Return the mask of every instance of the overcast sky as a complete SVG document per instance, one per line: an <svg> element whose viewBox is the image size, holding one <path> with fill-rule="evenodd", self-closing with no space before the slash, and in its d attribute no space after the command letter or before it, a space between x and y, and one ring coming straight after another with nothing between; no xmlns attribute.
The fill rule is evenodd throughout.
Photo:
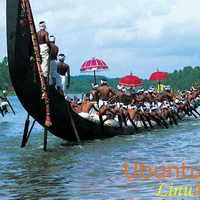
<svg viewBox="0 0 200 200"><path fill-rule="evenodd" d="M121 77L130 74L131 70L135 76L149 79L150 75L158 69L161 71L171 72L182 69L186 66L190 66L194 67L200 65L200 16L199 12L200 4L200 0L61 0L57 1L53 0L30 0L30 1L37 29L39 21L45 20L47 24L47 30L49 34L57 36L56 44L59 48L59 52L67 54L66 63L70 65L71 69L71 75L80 75L80 68L85 61L91 59L93 54L97 58L102 60L109 66L109 71L97 73L109 77ZM0 44L0 56L1 60L7 55L6 38L6 5L5 0L0 0L1 4L0 11L0 30L2 41Z"/></svg>

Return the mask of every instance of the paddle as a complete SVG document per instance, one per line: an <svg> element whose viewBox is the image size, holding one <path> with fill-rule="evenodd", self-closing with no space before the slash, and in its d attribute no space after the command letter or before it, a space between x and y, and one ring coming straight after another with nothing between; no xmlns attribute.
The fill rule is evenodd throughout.
<svg viewBox="0 0 200 200"><path fill-rule="evenodd" d="M7 98L7 101L13 113L15 114L15 112L10 103Z"/></svg>
<svg viewBox="0 0 200 200"><path fill-rule="evenodd" d="M177 112L174 112L175 114L179 119L179 120L183 120L182 119Z"/></svg>
<svg viewBox="0 0 200 200"><path fill-rule="evenodd" d="M148 128L144 119L141 113L139 112L136 113L139 114L143 124L145 128L145 129L149 129Z"/></svg>
<svg viewBox="0 0 200 200"><path fill-rule="evenodd" d="M170 116L173 120L176 125L178 125L178 124L172 112L170 115Z"/></svg>
<svg viewBox="0 0 200 200"><path fill-rule="evenodd" d="M161 121L153 115L149 113L149 115L160 127L161 125Z"/></svg>
<svg viewBox="0 0 200 200"><path fill-rule="evenodd" d="M153 129L153 125L151 123L149 116L148 116L144 114L143 114L146 118L151 128L152 129Z"/></svg>
<svg viewBox="0 0 200 200"><path fill-rule="evenodd" d="M162 121L164 125L165 124L167 126L168 126L168 124L163 118L160 114L159 116L158 113L156 113L157 115L161 120L161 123ZM167 128L168 128L169 127L167 127Z"/></svg>
<svg viewBox="0 0 200 200"><path fill-rule="evenodd" d="M121 132L123 132L122 120L120 115L118 113L118 119L120 127Z"/></svg>
<svg viewBox="0 0 200 200"><path fill-rule="evenodd" d="M101 113L99 113L99 115L100 123L103 134L104 134L104 129L103 124L104 124Z"/></svg>
<svg viewBox="0 0 200 200"><path fill-rule="evenodd" d="M195 109L197 108L193 109L200 117L200 113Z"/></svg>
<svg viewBox="0 0 200 200"><path fill-rule="evenodd" d="M125 126L127 126L127 123L126 118L123 112L122 113L123 120L125 124Z"/></svg>
<svg viewBox="0 0 200 200"><path fill-rule="evenodd" d="M75 133L77 139L79 143L80 146L81 144L81 143L77 130L73 119L71 113L68 103L64 98L66 106L69 114L70 116L71 123Z"/></svg>
<svg viewBox="0 0 200 200"><path fill-rule="evenodd" d="M129 112L128 114L128 118L135 129L138 130L138 128L135 124L133 120L131 118Z"/></svg>
<svg viewBox="0 0 200 200"><path fill-rule="evenodd" d="M27 118L25 122L24 130L23 137L21 145L21 148L25 147L26 141L28 130L29 125L30 121L29 118L29 114L28 112Z"/></svg>
<svg viewBox="0 0 200 200"><path fill-rule="evenodd" d="M4 117L3 111L0 106L0 111L3 117Z"/></svg>

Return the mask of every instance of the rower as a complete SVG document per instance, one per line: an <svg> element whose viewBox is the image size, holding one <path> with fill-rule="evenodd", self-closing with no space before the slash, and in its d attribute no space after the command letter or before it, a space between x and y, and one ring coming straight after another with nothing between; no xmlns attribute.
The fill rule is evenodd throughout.
<svg viewBox="0 0 200 200"><path fill-rule="evenodd" d="M114 101L110 102L108 107L111 108L107 110L107 112L106 117L107 117L104 123L108 126L111 126L116 127L118 124L116 120L115 122L115 116L119 113L119 109L116 109L116 104Z"/></svg>
<svg viewBox="0 0 200 200"><path fill-rule="evenodd" d="M83 102L82 107L82 109L80 113L77 113L82 117L91 121L93 121L93 119L89 114L89 113L92 108L97 112L99 112L99 110L95 107L93 103L90 102L90 94L88 93L86 94L86 98Z"/></svg>
<svg viewBox="0 0 200 200"><path fill-rule="evenodd" d="M9 108L8 110L9 106L9 105L7 101L7 96L9 92L9 87L7 84L7 91L3 90L3 95L0 96L0 97L2 101L1 105L1 109L3 112L3 114L5 114L9 112Z"/></svg>
<svg viewBox="0 0 200 200"><path fill-rule="evenodd" d="M118 84L117 89L120 91L116 93L117 105L117 106L119 109L120 105L122 105L126 103L127 103L127 97L130 97L130 93L129 95L127 94L123 91L121 90L126 89L122 87L124 86L119 85Z"/></svg>

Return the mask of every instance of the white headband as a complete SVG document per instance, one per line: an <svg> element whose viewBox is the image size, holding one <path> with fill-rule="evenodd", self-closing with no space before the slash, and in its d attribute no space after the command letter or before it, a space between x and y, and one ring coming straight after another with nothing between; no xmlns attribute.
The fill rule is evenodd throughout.
<svg viewBox="0 0 200 200"><path fill-rule="evenodd" d="M49 39L50 42L55 42L55 39L58 37L54 36L50 36Z"/></svg>
<svg viewBox="0 0 200 200"><path fill-rule="evenodd" d="M101 85L108 83L106 82L108 81L101 80Z"/></svg>
<svg viewBox="0 0 200 200"><path fill-rule="evenodd" d="M41 21L38 25L40 28L41 29L46 29L46 25L45 21ZM42 22L42 23L41 24L41 22Z"/></svg>
<svg viewBox="0 0 200 200"><path fill-rule="evenodd" d="M119 85L117 87L118 90L122 90L123 88L123 86Z"/></svg>
<svg viewBox="0 0 200 200"><path fill-rule="evenodd" d="M92 82L92 85L93 89L98 89L99 85L98 87L98 84L95 84L95 86Z"/></svg>
<svg viewBox="0 0 200 200"><path fill-rule="evenodd" d="M60 61L64 61L66 56L68 55L66 54L60 54L59 53L58 58Z"/></svg>

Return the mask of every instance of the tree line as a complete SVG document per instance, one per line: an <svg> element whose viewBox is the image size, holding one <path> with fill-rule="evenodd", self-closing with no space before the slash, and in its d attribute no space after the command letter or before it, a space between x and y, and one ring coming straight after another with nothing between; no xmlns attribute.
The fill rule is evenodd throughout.
<svg viewBox="0 0 200 200"><path fill-rule="evenodd" d="M166 72L166 74L170 77L169 79L161 80L161 84L169 84L176 90L188 90L192 84L192 83L197 84L195 83L199 83L200 73L200 67L198 66L197 66L193 68L191 66L187 66L182 69L178 71L179 70L175 70L171 73ZM93 89L91 83L94 83L94 79L93 75L79 75L77 76L71 76L70 84L70 88L67 90L66 88L66 93L76 94L84 92L86 93ZM11 89L12 85L11 80L9 74L8 62L8 58L4 56L4 58L0 64L0 88L5 89L6 89L6 85L9 85ZM118 84L122 77L112 78L108 78L105 76L96 76L96 81L100 86L100 80L103 78L107 79L108 85L116 89ZM154 81L149 81L148 79L144 79L140 78L143 83L142 89L143 88L146 90L153 86L157 89L158 82Z"/></svg>

